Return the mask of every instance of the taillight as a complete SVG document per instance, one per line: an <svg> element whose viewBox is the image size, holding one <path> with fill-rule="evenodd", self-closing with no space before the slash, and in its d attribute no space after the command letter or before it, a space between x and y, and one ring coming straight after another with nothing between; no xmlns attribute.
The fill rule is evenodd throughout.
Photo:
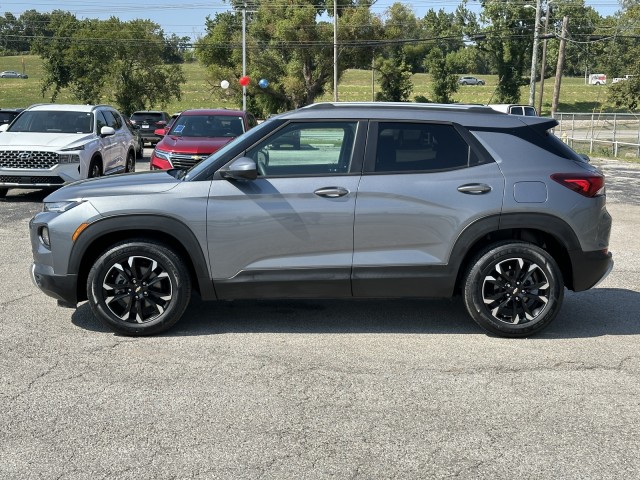
<svg viewBox="0 0 640 480"><path fill-rule="evenodd" d="M551 179L572 190L586 197L594 197L604 193L605 180L604 176L593 173L582 174L564 173L558 173L551 175Z"/></svg>

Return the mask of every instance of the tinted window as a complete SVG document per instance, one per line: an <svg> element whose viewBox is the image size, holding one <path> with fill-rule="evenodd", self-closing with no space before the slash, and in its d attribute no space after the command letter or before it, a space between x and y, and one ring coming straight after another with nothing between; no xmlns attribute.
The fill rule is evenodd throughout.
<svg viewBox="0 0 640 480"><path fill-rule="evenodd" d="M97 133L100 134L101 132L102 127L107 126L108 126L107 122L103 114L103 112L97 110L96 115L97 129Z"/></svg>
<svg viewBox="0 0 640 480"><path fill-rule="evenodd" d="M277 176L288 175L292 176L311 175L343 174L349 171L352 158L357 122L322 122L320 123L291 124L277 132L247 152L246 155L254 159L258 165L260 174L268 176Z"/></svg>
<svg viewBox="0 0 640 480"><path fill-rule="evenodd" d="M25 111L10 127L10 131L15 132L50 133L92 133L93 116L92 113L86 112L60 111L50 111Z"/></svg>
<svg viewBox="0 0 640 480"><path fill-rule="evenodd" d="M244 125L242 117L227 115L201 115L180 115L173 124L169 133L171 135L190 137L207 137L211 138L224 137L236 137L244 133Z"/></svg>
<svg viewBox="0 0 640 480"><path fill-rule="evenodd" d="M119 127L118 128L118 123L115 117L111 111L105 110L103 113L109 127L111 127L117 130Z"/></svg>
<svg viewBox="0 0 640 480"><path fill-rule="evenodd" d="M430 171L466 167L477 162L475 155L468 145L452 125L401 123L379 123L376 159L374 172Z"/></svg>
<svg viewBox="0 0 640 480"><path fill-rule="evenodd" d="M168 114L161 112L136 112L131 115L130 119L136 123L154 123L162 121L166 121L168 117Z"/></svg>

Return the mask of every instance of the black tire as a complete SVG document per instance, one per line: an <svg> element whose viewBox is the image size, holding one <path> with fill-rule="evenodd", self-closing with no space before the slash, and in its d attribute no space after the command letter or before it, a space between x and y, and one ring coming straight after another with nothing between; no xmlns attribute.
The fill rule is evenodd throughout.
<svg viewBox="0 0 640 480"><path fill-rule="evenodd" d="M552 256L544 250L532 244L524 242L509 241L492 245L478 254L471 263L464 279L463 288L464 302L469 314L478 325L492 333L507 337L523 337L537 333L547 326L558 315L564 295L564 284L561 271Z"/></svg>
<svg viewBox="0 0 640 480"><path fill-rule="evenodd" d="M89 273L87 281L87 295L93 312L100 320L117 333L132 336L152 335L165 331L174 325L182 316L189 303L191 294L191 282L189 273L182 259L165 245L145 240L129 240L114 245L102 254L95 262Z"/></svg>
<svg viewBox="0 0 640 480"><path fill-rule="evenodd" d="M485 82L484 81L480 81L479 80L478 85L483 86L485 85Z"/></svg>
<svg viewBox="0 0 640 480"><path fill-rule="evenodd" d="M96 158L92 159L90 164L88 174L88 178L96 178L102 176L103 171L102 170L102 164L100 159L99 158Z"/></svg>
<svg viewBox="0 0 640 480"><path fill-rule="evenodd" d="M139 159L143 158L144 154L144 141L141 139L139 139L136 148L136 158Z"/></svg>
<svg viewBox="0 0 640 480"><path fill-rule="evenodd" d="M8 188L0 188L0 198L4 198L6 195L8 191Z"/></svg>
<svg viewBox="0 0 640 480"><path fill-rule="evenodd" d="M135 154L132 150L127 153L127 157L125 167L125 173L128 173L135 172L136 161L135 158Z"/></svg>

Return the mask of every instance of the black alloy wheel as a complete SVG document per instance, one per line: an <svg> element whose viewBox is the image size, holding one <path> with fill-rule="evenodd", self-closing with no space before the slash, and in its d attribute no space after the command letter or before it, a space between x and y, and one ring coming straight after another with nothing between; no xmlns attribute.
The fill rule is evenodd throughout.
<svg viewBox="0 0 640 480"><path fill-rule="evenodd" d="M464 299L468 312L480 326L493 333L504 336L515 337L532 335L547 326L557 315L563 298L564 288L561 271L552 256L544 250L534 245L523 242L506 242L491 247L477 256L467 274L464 284Z"/></svg>
<svg viewBox="0 0 640 480"><path fill-rule="evenodd" d="M151 241L135 240L120 243L109 249L94 263L87 280L87 293L91 307L95 315L116 332L128 335L148 335L158 333L168 329L180 319L190 300L191 286L189 273L180 257L175 254L169 247Z"/></svg>

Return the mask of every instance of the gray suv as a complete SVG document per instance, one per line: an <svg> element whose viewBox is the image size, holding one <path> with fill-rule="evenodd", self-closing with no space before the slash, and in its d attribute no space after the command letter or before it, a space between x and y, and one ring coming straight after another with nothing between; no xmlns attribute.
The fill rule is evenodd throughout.
<svg viewBox="0 0 640 480"><path fill-rule="evenodd" d="M493 334L515 337L534 334L549 324L560 311L565 287L577 292L591 288L606 276L614 264L607 248L612 220L605 207L604 177L598 170L549 132L557 123L551 118L509 116L483 106L364 103L317 104L271 118L228 144L190 170L168 170L76 182L57 191L44 199L44 210L29 222L34 259L31 276L38 287L67 307L87 299L95 315L116 331L128 335L150 335L171 328L182 316L194 290L205 300L264 298L448 297L460 293L471 318ZM300 139L285 149L282 138Z"/></svg>

